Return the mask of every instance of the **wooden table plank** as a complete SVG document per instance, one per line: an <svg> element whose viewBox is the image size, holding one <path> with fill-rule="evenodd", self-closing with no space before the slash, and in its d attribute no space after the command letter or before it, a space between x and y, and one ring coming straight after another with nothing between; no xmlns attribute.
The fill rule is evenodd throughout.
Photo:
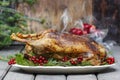
<svg viewBox="0 0 120 80"><path fill-rule="evenodd" d="M37 75L35 79L36 80L66 80L66 76L64 75Z"/></svg>
<svg viewBox="0 0 120 80"><path fill-rule="evenodd" d="M77 75L68 75L67 80L97 80L96 76L93 74L81 74Z"/></svg>
<svg viewBox="0 0 120 80"><path fill-rule="evenodd" d="M13 55L20 52L23 48L23 46L11 46L6 48L5 48L1 50L0 51L0 55L6 57L9 55Z"/></svg>
<svg viewBox="0 0 120 80"><path fill-rule="evenodd" d="M34 80L34 75L25 73L15 72L10 72L12 71L8 72L8 73L3 80Z"/></svg>
<svg viewBox="0 0 120 80"><path fill-rule="evenodd" d="M112 53L113 51L113 56L114 56L116 61L116 65L112 67L109 69L108 69L102 73L98 74L97 78L98 76L98 80L120 80L120 46L115 46L114 48L113 46Z"/></svg>
<svg viewBox="0 0 120 80"><path fill-rule="evenodd" d="M18 53L23 47L24 46L22 46L13 46L5 48L1 50L0 51L0 56L8 57L6 56L11 55ZM0 80L2 80L6 74L10 67L10 65L9 67L7 63L8 62L0 61Z"/></svg>
<svg viewBox="0 0 120 80"><path fill-rule="evenodd" d="M1 66L0 67L0 71L1 75L0 73L1 77L0 79L7 80L34 80L34 75L32 74L28 74L20 71L20 69L13 68L13 66L11 69L8 65L7 62L0 62L0 64L4 64ZM3 57L7 57L9 55L13 55L20 52L22 50L23 46L12 46L1 50L0 52L1 54L0 55L5 56ZM7 73L8 70L10 71L8 72ZM8 66L9 68L7 68ZM10 68L10 70L9 69Z"/></svg>
<svg viewBox="0 0 120 80"><path fill-rule="evenodd" d="M4 80L3 79L5 76L7 72L7 68L6 70L0 70L0 80Z"/></svg>
<svg viewBox="0 0 120 80"><path fill-rule="evenodd" d="M120 46L117 46L113 47L112 51L112 55L115 57L116 63L120 65Z"/></svg>
<svg viewBox="0 0 120 80"><path fill-rule="evenodd" d="M34 80L35 77L34 74L27 73L22 70L19 68L15 67L11 67L11 69L9 71L6 75L4 79L5 80L10 80L8 79L15 80ZM14 75L14 77L11 77L11 75Z"/></svg>
<svg viewBox="0 0 120 80"><path fill-rule="evenodd" d="M2 80L2 79L6 74L10 67L8 66L7 62L0 61L0 80Z"/></svg>
<svg viewBox="0 0 120 80"><path fill-rule="evenodd" d="M3 70L7 68L8 67L8 63L3 61L0 61L0 70Z"/></svg>
<svg viewBox="0 0 120 80"><path fill-rule="evenodd" d="M120 80L120 70L119 72L117 71L112 71L114 72L103 73L98 75L98 80Z"/></svg>

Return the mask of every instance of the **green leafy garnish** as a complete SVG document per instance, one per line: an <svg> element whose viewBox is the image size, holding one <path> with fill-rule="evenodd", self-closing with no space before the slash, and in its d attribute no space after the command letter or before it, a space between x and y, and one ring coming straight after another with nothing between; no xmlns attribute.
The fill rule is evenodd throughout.
<svg viewBox="0 0 120 80"><path fill-rule="evenodd" d="M30 61L27 59L25 59L23 54L16 54L15 57L16 63L20 65L31 66L35 66L35 64L31 61Z"/></svg>
<svg viewBox="0 0 120 80"><path fill-rule="evenodd" d="M54 66L58 64L58 62L54 59L52 58L47 60L49 61L45 64L43 65L46 66Z"/></svg>
<svg viewBox="0 0 120 80"><path fill-rule="evenodd" d="M7 58L1 57L0 58L2 60L6 61L10 61L11 59L15 59L16 63L17 64L25 66L40 66L38 65L45 66L92 66L91 62L89 61L85 61L77 62L77 64L73 64L72 65L71 60L65 61L59 60L52 58L45 59L45 57L38 56L40 57L36 57L32 52L29 54L24 54L20 53L13 55L8 56ZM108 64L105 60L102 64L101 62L101 65L105 65ZM34 63L36 62L33 62L37 60L38 62ZM39 61L42 60L42 63L39 62ZM48 62L43 62L46 61ZM41 58L41 59L39 58L41 57Z"/></svg>
<svg viewBox="0 0 120 80"><path fill-rule="evenodd" d="M92 65L89 61L85 61L80 64L82 66L88 66Z"/></svg>

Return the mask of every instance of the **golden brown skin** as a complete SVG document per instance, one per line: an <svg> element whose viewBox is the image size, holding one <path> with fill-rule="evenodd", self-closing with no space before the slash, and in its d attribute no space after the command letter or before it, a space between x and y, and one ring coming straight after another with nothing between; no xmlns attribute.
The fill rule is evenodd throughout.
<svg viewBox="0 0 120 80"><path fill-rule="evenodd" d="M32 52L38 55L42 55L47 57L51 57L59 59L63 58L65 56L69 57L69 59L77 57L82 55L83 57L84 55L84 60L89 60L94 65L100 65L103 60L105 59L106 55L106 51L104 47L97 43L93 40L87 37L83 36L79 36L68 33L61 33L63 34L56 32L58 31L52 30L51 29L49 30L43 31L42 33L38 34L30 34L26 35L18 33L19 34L14 34L14 32L11 36L11 39L26 43L26 48L25 48L27 53Z"/></svg>

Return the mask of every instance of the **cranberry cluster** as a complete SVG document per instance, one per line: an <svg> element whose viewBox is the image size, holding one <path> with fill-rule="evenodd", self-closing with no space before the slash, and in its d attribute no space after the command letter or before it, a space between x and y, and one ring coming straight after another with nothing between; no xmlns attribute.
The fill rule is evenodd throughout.
<svg viewBox="0 0 120 80"><path fill-rule="evenodd" d="M72 65L76 65L82 62L83 61L83 57L81 56L79 57L75 60L71 59L73 60L70 60L70 62Z"/></svg>
<svg viewBox="0 0 120 80"><path fill-rule="evenodd" d="M72 65L76 65L82 62L83 61L83 57L81 56L80 56L76 59L71 59L70 62ZM68 60L69 59L65 56L62 60L63 62L67 62Z"/></svg>
<svg viewBox="0 0 120 80"><path fill-rule="evenodd" d="M115 61L116 60L112 57L108 57L106 60L107 63L109 64L113 64Z"/></svg>
<svg viewBox="0 0 120 80"><path fill-rule="evenodd" d="M16 60L13 58L11 59L10 59L8 63L9 65L16 64Z"/></svg>
<svg viewBox="0 0 120 80"><path fill-rule="evenodd" d="M84 26L83 30L79 28L75 28L75 27L70 29L70 31L69 32L76 35L81 35L88 34L95 31L96 30L95 26L91 25L87 23L84 23L83 26Z"/></svg>
<svg viewBox="0 0 120 80"><path fill-rule="evenodd" d="M83 35L83 31L79 28L71 28L69 32L76 35Z"/></svg>
<svg viewBox="0 0 120 80"><path fill-rule="evenodd" d="M33 56L28 59L33 62L35 64L39 64L40 66L47 63L49 61L42 56L36 57L37 56Z"/></svg>

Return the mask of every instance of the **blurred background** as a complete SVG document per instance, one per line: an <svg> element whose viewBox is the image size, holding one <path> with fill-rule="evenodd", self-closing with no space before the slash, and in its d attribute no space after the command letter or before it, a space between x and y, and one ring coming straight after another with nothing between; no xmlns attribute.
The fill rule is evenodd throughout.
<svg viewBox="0 0 120 80"><path fill-rule="evenodd" d="M106 40L114 40L119 43L120 43L120 0L94 0L93 3L94 4L93 7L93 14L96 19L95 22L96 20L95 24L98 28L102 28L106 29L105 28L109 29L108 34L105 39Z"/></svg>
<svg viewBox="0 0 120 80"><path fill-rule="evenodd" d="M68 22L69 22L68 25L69 27L73 27L74 26L74 22L78 20L79 19L89 19L88 23L93 24L95 25L97 29L108 29L108 31L107 35L104 39L104 41L111 40L113 40L120 44L120 21L119 16L120 18L120 0L0 0L0 48L11 45L13 43L10 38L10 34L14 32L15 33L19 32L24 33L32 33L41 31L49 28L53 28L59 30L60 30L63 28L63 24L61 18L61 17L65 11L66 7L68 9L69 13L67 14ZM91 17L89 18L87 17ZM91 18L92 17L92 20Z"/></svg>

